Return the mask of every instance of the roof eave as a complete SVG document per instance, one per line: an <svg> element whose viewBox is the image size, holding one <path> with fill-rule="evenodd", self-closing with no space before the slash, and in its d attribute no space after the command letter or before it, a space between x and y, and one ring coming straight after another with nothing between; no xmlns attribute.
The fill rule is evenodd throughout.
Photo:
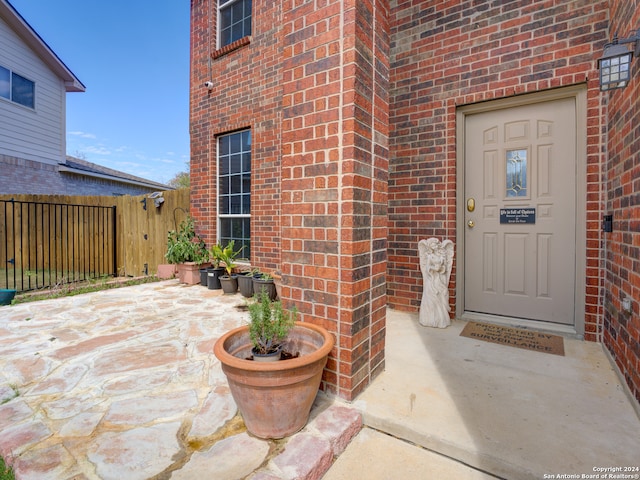
<svg viewBox="0 0 640 480"><path fill-rule="evenodd" d="M99 178L116 182L160 190L174 190L169 186L153 182L148 182L131 179L95 172L78 169L59 164L58 168L60 172L66 172L88 177Z"/></svg>
<svg viewBox="0 0 640 480"><path fill-rule="evenodd" d="M29 24L7 0L0 0L0 15L8 24L50 69L64 81L65 89L68 92L84 92L87 88L64 63Z"/></svg>

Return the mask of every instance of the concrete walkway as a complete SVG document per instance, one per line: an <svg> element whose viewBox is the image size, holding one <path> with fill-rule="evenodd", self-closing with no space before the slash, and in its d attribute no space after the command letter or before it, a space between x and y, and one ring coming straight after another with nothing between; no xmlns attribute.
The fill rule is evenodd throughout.
<svg viewBox="0 0 640 480"><path fill-rule="evenodd" d="M280 442L257 440L246 433L212 347L222 333L247 321L247 315L235 308L245 302L240 296L225 296L200 286L189 287L170 281L0 308L0 455L12 459L19 479L169 479L264 480L285 479L366 480L397 479L537 479L589 474L606 478L598 468L640 468L640 422L600 345L565 338L565 357L491 344L459 336L463 323L458 321L445 330L420 327L415 316L388 311L386 369L351 406L319 394L309 424L299 433ZM639 471L630 471L622 478L638 478Z"/></svg>
<svg viewBox="0 0 640 480"><path fill-rule="evenodd" d="M387 316L386 369L353 404L363 415L365 425L386 435L366 429L354 439L326 476L325 480L351 479L353 472L363 472L368 480L447 478L465 479L488 478L482 472L509 479L594 478L640 478L640 419L624 389L601 345L565 338L565 357L529 351L458 336L465 323L457 321L444 330L419 326L416 316L389 310Z"/></svg>

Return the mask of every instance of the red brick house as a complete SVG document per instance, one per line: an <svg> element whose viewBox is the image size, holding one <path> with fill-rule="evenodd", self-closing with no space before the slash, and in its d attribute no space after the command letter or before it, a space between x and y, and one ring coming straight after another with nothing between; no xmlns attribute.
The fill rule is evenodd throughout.
<svg viewBox="0 0 640 480"><path fill-rule="evenodd" d="M615 33L627 38L640 28L639 0L452 1L258 0L191 0L191 209L207 242L231 239L244 243L252 266L283 272L284 300L295 301L306 320L326 326L340 338L326 371L324 389L351 400L384 368L385 308L418 311L422 290L417 241L434 236L456 242L456 256L450 286L452 314L459 318L526 325L603 342L636 398L640 397L640 61L634 56L627 88L600 91L598 60ZM612 215L612 232L603 231L603 219Z"/></svg>

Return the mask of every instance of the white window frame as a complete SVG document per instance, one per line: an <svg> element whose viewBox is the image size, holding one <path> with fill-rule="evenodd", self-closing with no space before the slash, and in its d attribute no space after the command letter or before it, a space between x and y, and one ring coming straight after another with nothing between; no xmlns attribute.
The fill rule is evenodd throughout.
<svg viewBox="0 0 640 480"><path fill-rule="evenodd" d="M222 243L222 235L221 220L226 219L251 219L251 213L241 213L237 214L229 213L221 213L220 180L220 159L221 153L220 142L223 137L229 137L233 135L240 134L247 132L252 136L252 130L250 129L235 131L220 135L216 139L216 194L217 242ZM239 254L239 259L251 260L244 251ZM249 223L249 238L244 237L249 241L249 245L251 245L251 223ZM247 153L247 151L241 149L239 152L229 152L229 155ZM252 163L249 170L251 182L252 184ZM251 145L250 143L248 152L251 156ZM235 247L238 248L241 246L236 244ZM249 196L251 201L251 190ZM250 141L253 142L251 137Z"/></svg>
<svg viewBox="0 0 640 480"><path fill-rule="evenodd" d="M232 8L232 5L239 2L246 1L244 0L218 0L217 17L218 20L217 25L218 25L217 32L217 44L218 48L222 48L227 45L234 42L227 43L229 44L222 45L222 11L226 8ZM250 12L251 23L253 20L253 12ZM246 15L243 19L243 23L246 18ZM253 0L252 2L252 11L253 9ZM250 28L253 29L253 27Z"/></svg>
<svg viewBox="0 0 640 480"><path fill-rule="evenodd" d="M35 110L36 102L35 95L36 87L36 83L32 80L20 74L15 72L9 68L0 65L0 69L1 68L9 73L9 97L0 96L1 99L12 102L13 103L32 110ZM13 94L13 85L14 75L19 77L31 83L33 91L33 104L29 105L15 100Z"/></svg>

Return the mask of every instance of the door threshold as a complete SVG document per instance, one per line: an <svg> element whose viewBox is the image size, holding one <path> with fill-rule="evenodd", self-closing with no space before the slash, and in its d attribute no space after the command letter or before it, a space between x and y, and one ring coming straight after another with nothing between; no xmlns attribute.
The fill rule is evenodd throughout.
<svg viewBox="0 0 640 480"><path fill-rule="evenodd" d="M472 321L481 322L537 331L558 334L568 338L573 338L583 340L584 336L576 331L575 327L570 325L565 325L527 319L487 314L476 312L465 311L462 315L457 318L463 321Z"/></svg>

